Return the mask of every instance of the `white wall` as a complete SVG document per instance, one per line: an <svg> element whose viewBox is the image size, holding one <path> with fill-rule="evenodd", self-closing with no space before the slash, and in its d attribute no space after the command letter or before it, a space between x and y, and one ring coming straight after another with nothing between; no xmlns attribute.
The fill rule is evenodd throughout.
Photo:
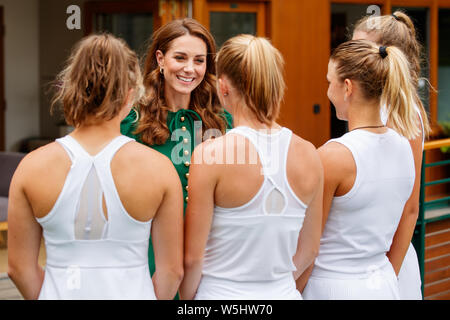
<svg viewBox="0 0 450 320"><path fill-rule="evenodd" d="M4 41L5 59L4 63L5 67L5 98L6 102L5 125L5 144L6 150L17 150L22 139L39 135L39 37L38 8L39 2L35 0L0 0L0 4L4 9L4 18L6 30Z"/></svg>

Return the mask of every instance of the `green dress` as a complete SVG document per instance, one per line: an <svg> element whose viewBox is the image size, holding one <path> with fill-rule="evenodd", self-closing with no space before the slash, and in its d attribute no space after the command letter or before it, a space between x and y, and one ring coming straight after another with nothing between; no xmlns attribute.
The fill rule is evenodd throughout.
<svg viewBox="0 0 450 320"><path fill-rule="evenodd" d="M188 193L187 188L191 155L196 145L202 142L200 137L193 136L196 128L198 133L202 128L199 115L195 111L187 109L182 109L176 112L168 111L167 123L170 133L168 140L163 145L146 145L167 156L172 161L180 179L183 188L184 208L183 212L185 212L188 199ZM143 143L140 136L133 134L137 126L137 111L133 109L121 123L121 133L129 137L134 138L137 142ZM149 268L152 276L155 270L155 265L153 248L151 238L148 252L149 262ZM224 109L224 115L227 122L227 129L232 129L232 115Z"/></svg>

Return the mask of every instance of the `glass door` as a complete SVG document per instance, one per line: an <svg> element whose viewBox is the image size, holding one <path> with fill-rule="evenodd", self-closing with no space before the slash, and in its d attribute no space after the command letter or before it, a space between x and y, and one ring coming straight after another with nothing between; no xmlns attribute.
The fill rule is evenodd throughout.
<svg viewBox="0 0 450 320"><path fill-rule="evenodd" d="M438 26L439 33L438 76L439 81L438 84L438 121L442 126L447 135L450 136L450 40L449 36L450 32L450 8L439 9L439 28Z"/></svg>
<svg viewBox="0 0 450 320"><path fill-rule="evenodd" d="M122 1L90 2L86 3L86 31L88 34L92 32L108 32L125 40L132 49L139 54L144 54L151 38L152 33L161 25L161 19L159 16L159 6L157 0L151 0L149 1Z"/></svg>
<svg viewBox="0 0 450 320"><path fill-rule="evenodd" d="M239 34L252 34L258 36L266 36L266 25L265 21L266 17L266 9L264 3L254 2L246 2L234 1L232 2L212 2L208 3L208 19L207 24L216 41L217 47L220 48L225 41L230 38Z"/></svg>

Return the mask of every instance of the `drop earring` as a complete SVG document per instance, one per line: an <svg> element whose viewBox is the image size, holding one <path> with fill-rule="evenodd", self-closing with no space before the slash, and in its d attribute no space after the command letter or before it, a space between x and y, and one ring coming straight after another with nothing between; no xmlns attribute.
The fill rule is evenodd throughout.
<svg viewBox="0 0 450 320"><path fill-rule="evenodd" d="M164 70L161 66L160 68L160 74L163 75L164 74Z"/></svg>

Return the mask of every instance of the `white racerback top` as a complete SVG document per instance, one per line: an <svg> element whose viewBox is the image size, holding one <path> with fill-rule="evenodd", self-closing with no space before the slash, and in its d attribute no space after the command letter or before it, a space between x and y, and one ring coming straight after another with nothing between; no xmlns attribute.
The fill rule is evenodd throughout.
<svg viewBox="0 0 450 320"><path fill-rule="evenodd" d="M379 134L360 129L349 132L340 138L327 141L340 143L348 148L352 154L356 165L356 176L353 187L347 194L333 198L332 203L321 241L319 252L312 275L316 277L345 278L365 277L369 273L380 269L387 265L389 261L386 255L389 249L402 214L405 203L409 198L413 188L415 175L414 162L411 148L407 139L401 136L391 129L387 129L387 133Z"/></svg>
<svg viewBox="0 0 450 320"><path fill-rule="evenodd" d="M299 234L304 219L307 206L297 197L289 185L286 173L286 162L292 133L288 128L283 128L275 133L268 134L246 127L236 127L226 134L236 134L248 139L256 149L261 163L264 176L264 182L255 196L247 203L241 206L233 208L224 208L215 206L213 220L204 255L203 276L238 282L264 282L291 278L294 282L292 273L296 268L293 262L293 257L296 253Z"/></svg>
<svg viewBox="0 0 450 320"><path fill-rule="evenodd" d="M148 250L151 221L143 222L137 221L129 215L123 206L116 189L110 166L112 158L123 145L134 140L124 136L115 137L101 152L94 156L89 155L74 138L68 135L56 141L64 147L72 163L63 188L52 210L44 217L37 220L43 228L47 259L44 282L38 299L156 299L148 267ZM103 202L106 207L106 218L103 209Z"/></svg>

